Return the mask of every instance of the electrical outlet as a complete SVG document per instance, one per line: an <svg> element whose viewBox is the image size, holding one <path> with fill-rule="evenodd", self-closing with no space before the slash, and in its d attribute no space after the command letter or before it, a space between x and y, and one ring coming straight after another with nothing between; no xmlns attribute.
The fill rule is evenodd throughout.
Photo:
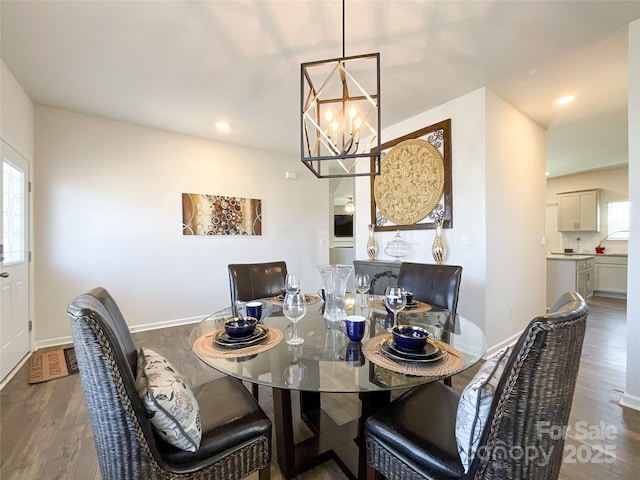
<svg viewBox="0 0 640 480"><path fill-rule="evenodd" d="M508 307L508 317L511 321L513 318L513 314L514 306L512 305Z"/></svg>

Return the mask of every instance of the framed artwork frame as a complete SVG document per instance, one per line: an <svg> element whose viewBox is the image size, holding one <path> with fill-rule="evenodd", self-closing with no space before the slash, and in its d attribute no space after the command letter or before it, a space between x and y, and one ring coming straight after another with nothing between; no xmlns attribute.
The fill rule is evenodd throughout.
<svg viewBox="0 0 640 480"><path fill-rule="evenodd" d="M419 230L436 228L436 221L441 222L443 228L453 228L453 220L452 164L451 141L451 119L447 119L384 143L381 146L381 170L383 170L385 156L397 145L408 140L424 140L434 147L442 157L444 181L442 187L442 195L433 209L423 218L414 223L398 224L386 218L376 203L375 192L376 179L385 174L375 177L371 177L371 223L376 231ZM378 150L374 148L372 152Z"/></svg>

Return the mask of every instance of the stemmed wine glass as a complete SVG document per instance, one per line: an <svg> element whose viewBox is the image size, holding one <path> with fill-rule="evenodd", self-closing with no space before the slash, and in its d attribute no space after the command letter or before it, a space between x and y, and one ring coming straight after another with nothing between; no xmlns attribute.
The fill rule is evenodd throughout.
<svg viewBox="0 0 640 480"><path fill-rule="evenodd" d="M285 288L287 293L292 294L300 292L300 283L299 276L295 274L287 274L285 282Z"/></svg>
<svg viewBox="0 0 640 480"><path fill-rule="evenodd" d="M287 339L285 343L292 345L298 345L304 342L304 339L298 336L297 327L297 322L307 313L307 307L305 295L301 293L287 293L284 300L283 307L283 313L293 324L293 332L292 337Z"/></svg>
<svg viewBox="0 0 640 480"><path fill-rule="evenodd" d="M356 274L355 281L355 285L357 292L361 294L362 297L361 306L363 310L365 307L365 293L369 290L370 286L370 279L368 274Z"/></svg>
<svg viewBox="0 0 640 480"><path fill-rule="evenodd" d="M299 347L294 347L294 356L292 362L285 368L284 373L284 380L286 385L293 387L299 387L301 383L303 383L306 373L306 368L303 362L298 359L299 351Z"/></svg>
<svg viewBox="0 0 640 480"><path fill-rule="evenodd" d="M398 325L397 319L397 315L400 311L404 309L406 305L406 298L403 287L399 286L395 287L391 286L386 288L385 293L385 304L390 311L394 313L394 320L393 324L389 330Z"/></svg>

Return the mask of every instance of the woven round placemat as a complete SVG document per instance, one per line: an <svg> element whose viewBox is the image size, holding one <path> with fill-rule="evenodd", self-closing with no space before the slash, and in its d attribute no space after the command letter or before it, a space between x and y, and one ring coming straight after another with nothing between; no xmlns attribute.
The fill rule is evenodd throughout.
<svg viewBox="0 0 640 480"><path fill-rule="evenodd" d="M307 305L312 305L317 303L321 301L320 297L315 295L305 294L305 297ZM270 300L268 301L274 305L282 307L283 303L283 300L279 300L277 296L269 299Z"/></svg>
<svg viewBox="0 0 640 480"><path fill-rule="evenodd" d="M436 346L449 352L440 360L426 363L412 362L404 362L396 361L384 355L381 351L380 343L393 337L389 334L383 334L372 338L362 343L362 351L368 360L375 364L395 372L400 373L419 376L449 376L458 373L465 363L463 355L454 348L443 342L431 339L428 341Z"/></svg>
<svg viewBox="0 0 640 480"><path fill-rule="evenodd" d="M422 302L417 302L419 306L412 308L406 308L401 311L404 313L421 313L430 311L432 308L429 304ZM384 312L386 312L385 304L383 300L376 300L372 302L372 307L377 310Z"/></svg>
<svg viewBox="0 0 640 480"><path fill-rule="evenodd" d="M233 358L244 357L264 352L274 347L280 343L284 337L283 332L278 329L273 327L269 327L269 332L266 339L259 343L242 348L235 349L225 348L214 343L212 337L218 330L203 335L196 340L192 346L192 351L197 355L215 358Z"/></svg>

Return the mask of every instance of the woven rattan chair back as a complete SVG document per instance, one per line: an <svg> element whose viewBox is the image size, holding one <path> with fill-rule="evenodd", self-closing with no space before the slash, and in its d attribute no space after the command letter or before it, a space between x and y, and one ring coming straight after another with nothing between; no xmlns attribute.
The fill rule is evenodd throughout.
<svg viewBox="0 0 640 480"><path fill-rule="evenodd" d="M147 418L147 413L137 392L135 380L137 353L135 344L125 321L116 303L105 289L97 288L76 298L67 308L71 323L72 336L93 433L102 478L106 480L150 479L237 479L245 477L260 469L260 479L269 479L270 445L270 422L268 435L240 444L231 453L205 458L187 451L180 454L170 453L176 458L182 456L178 462L165 458L162 452L177 450L156 437ZM188 460L189 455L193 455L193 460ZM245 389L240 383L238 388Z"/></svg>
<svg viewBox="0 0 640 480"><path fill-rule="evenodd" d="M517 342L497 389L492 408L493 415L481 441L482 446L472 465L469 473L476 479L520 479L524 480L553 479L558 477L563 455L564 436L557 433L567 427L578 372L589 307L575 291L562 296L549 314L532 320ZM529 456L526 462L521 453Z"/></svg>
<svg viewBox="0 0 640 480"><path fill-rule="evenodd" d="M407 443L414 446L410 455L386 444L385 435L394 438L393 445L403 444L402 440L396 441L395 437L402 437L409 429L403 424L404 418L400 409L412 402L431 400L433 408L443 404L442 413L452 414L443 422L447 431L443 435L454 435L456 409L460 393L446 387L417 387L415 391L409 393L405 404L402 397L390 405L393 414L379 416L374 434L367 432L368 479L378 479L383 474L394 480L452 479L457 478L468 480L550 480L557 479L563 456L564 437L558 434L567 426L578 371L588 312L588 306L576 292L570 292L562 296L547 315L533 319L521 335L512 351L496 389L486 426L480 439L478 449L469 470L465 473L461 463L456 466L449 451L445 451L418 437L407 437ZM415 445L420 445L419 455L424 455L425 463L415 464ZM440 445L455 444L455 439L447 438ZM420 389L428 395L429 399L420 397ZM407 416L408 422L417 421L415 417ZM429 410L425 409L425 417L429 418ZM397 423L388 423L395 418Z"/></svg>
<svg viewBox="0 0 640 480"><path fill-rule="evenodd" d="M105 289L99 288L77 297L68 307L73 341L88 410L93 430L100 469L103 479L132 479L148 477L155 478L151 449L156 450L152 429L135 389L135 368L137 357L135 344L124 319L116 303Z"/></svg>

